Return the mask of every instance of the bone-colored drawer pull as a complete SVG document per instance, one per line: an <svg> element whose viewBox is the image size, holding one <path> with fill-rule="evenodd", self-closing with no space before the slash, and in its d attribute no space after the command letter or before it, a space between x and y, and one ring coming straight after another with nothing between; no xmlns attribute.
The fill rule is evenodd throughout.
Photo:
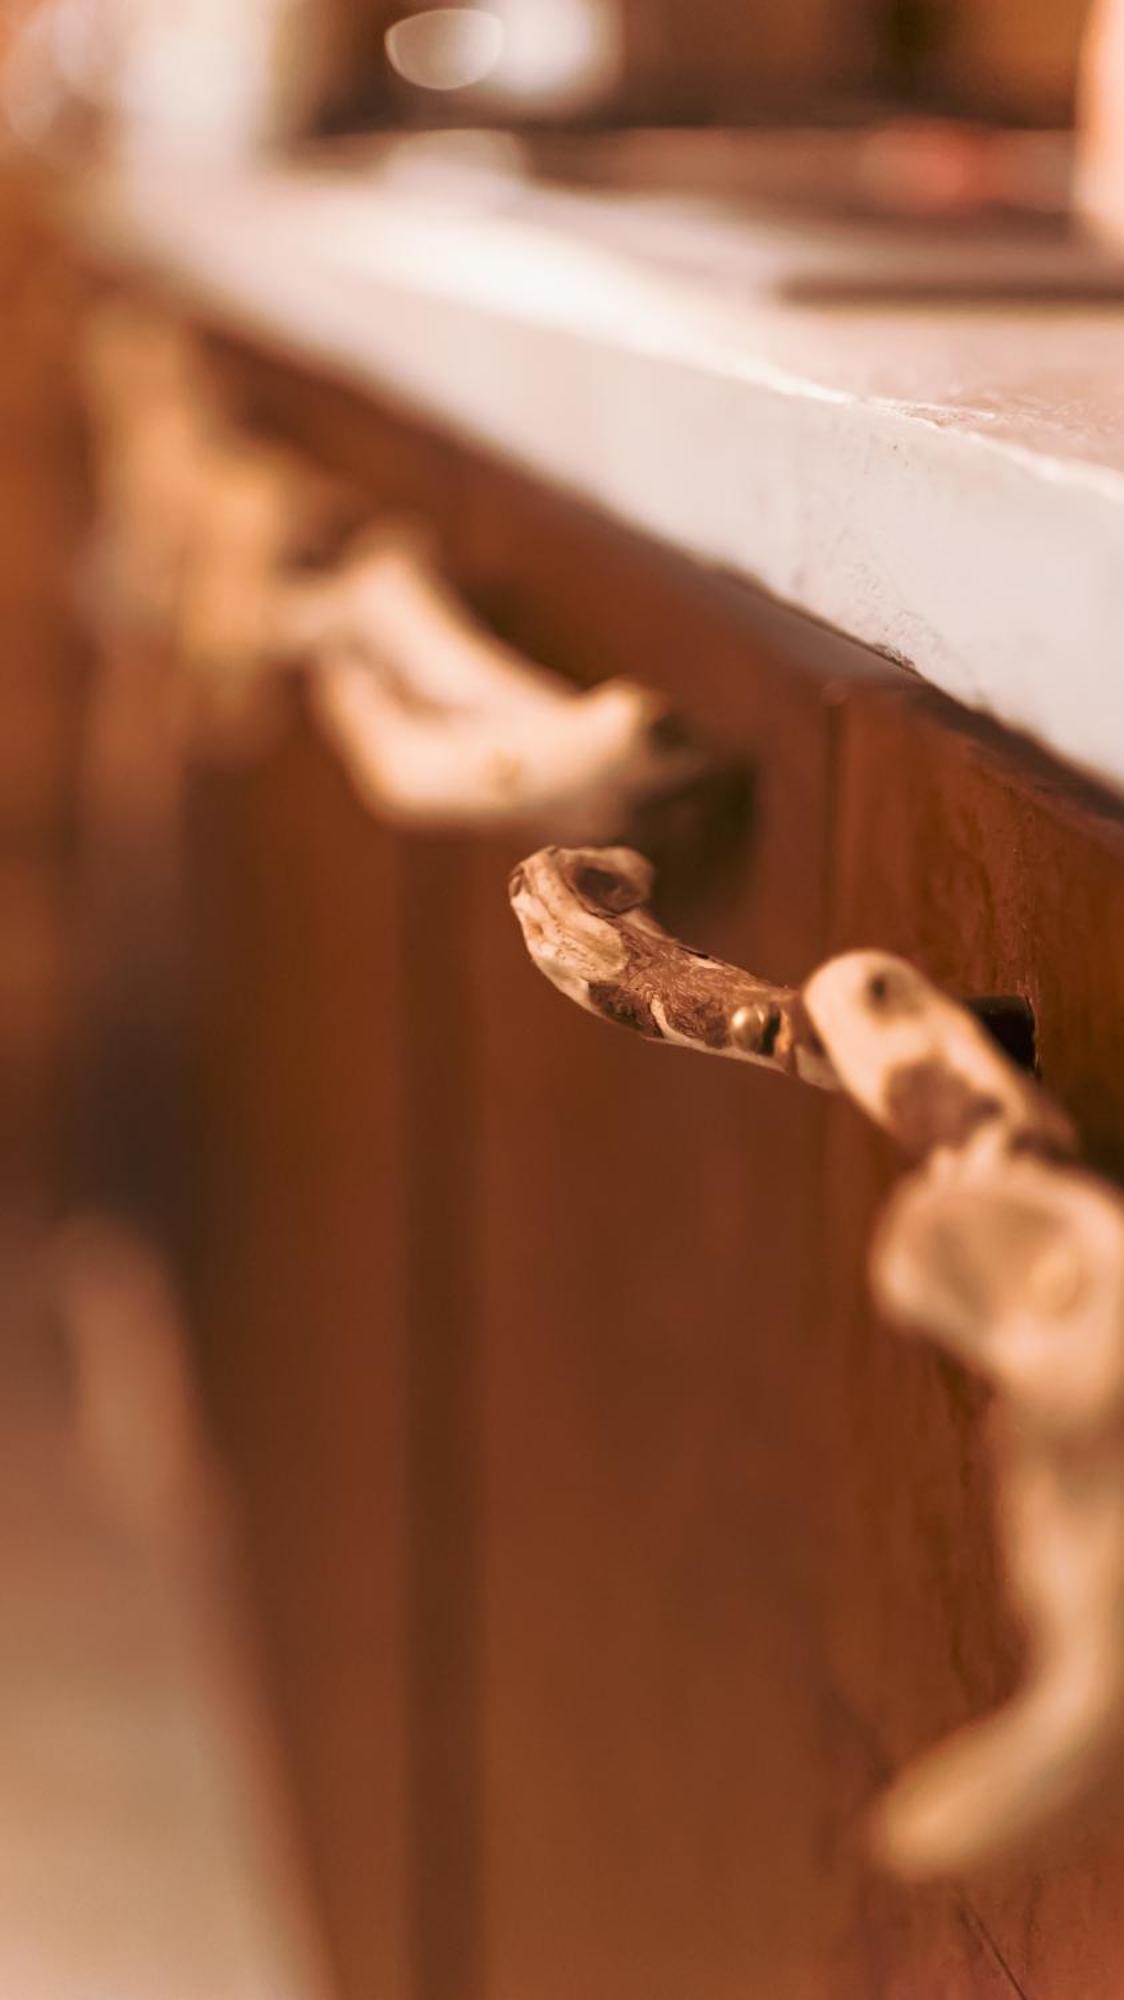
<svg viewBox="0 0 1124 2000"><path fill-rule="evenodd" d="M99 608L109 622L138 621L171 634L187 695L182 707L211 745L255 744L263 686L281 672L305 677L314 710L364 801L393 821L429 828L485 829L520 823L568 839L606 839L625 831L637 804L681 787L703 768L699 753L686 746L659 697L631 681L613 680L586 693L520 655L480 623L442 574L433 537L412 519L370 524L328 568L310 572L300 558L354 510L354 502L291 455L243 431L228 419L190 340L158 317L107 307L91 321L88 355L89 403L98 441L102 502Z"/></svg>
<svg viewBox="0 0 1124 2000"><path fill-rule="evenodd" d="M362 797L387 818L433 827L489 828L529 822L574 838L603 838L621 830L640 801L681 784L702 764L670 723L664 701L634 682L615 679L583 693L523 658L490 634L455 597L437 567L424 534L408 526L369 534L332 577L306 586L292 586L279 597L275 637L279 650L307 661L312 706Z"/></svg>
<svg viewBox="0 0 1124 2000"><path fill-rule="evenodd" d="M308 655L343 649L371 657L414 704L467 712L496 707L536 714L556 708L561 687L557 677L537 667L481 626L441 572L434 537L419 523L407 519L382 523L359 536L337 569L324 578L290 588L280 602L281 637Z"/></svg>
<svg viewBox="0 0 1124 2000"><path fill-rule="evenodd" d="M828 962L798 991L775 987L681 946L660 930L646 907L653 871L628 849L545 850L522 864L512 877L512 902L534 964L585 1009L655 1040L760 1063L846 1093L921 1163L896 1189L878 1226L871 1263L875 1293L885 1313L905 1328L927 1332L994 1385L999 1529L1009 1582L1028 1636L1024 1687L995 1716L964 1729L900 1777L877 1810L874 1839L885 1860L906 1877L949 1877L1014 1849L1124 1766L1124 1198L1071 1160L1076 1138L1066 1117L996 1046L969 1009L939 992L914 967L880 952L853 952Z"/></svg>

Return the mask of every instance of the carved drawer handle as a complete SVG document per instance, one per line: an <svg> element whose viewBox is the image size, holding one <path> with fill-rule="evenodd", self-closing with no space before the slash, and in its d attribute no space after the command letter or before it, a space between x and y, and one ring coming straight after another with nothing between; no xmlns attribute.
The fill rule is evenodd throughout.
<svg viewBox="0 0 1124 2000"><path fill-rule="evenodd" d="M357 536L340 566L326 577L290 588L280 610L286 642L309 654L346 650L372 659L416 705L455 712L499 708L539 715L556 707L561 685L556 677L528 661L479 625L440 570L434 536L419 522L406 519L381 523Z"/></svg>
<svg viewBox="0 0 1124 2000"><path fill-rule="evenodd" d="M281 671L304 673L315 713L365 802L391 820L429 827L484 828L529 823L569 839L606 839L626 828L637 804L681 788L703 769L699 753L687 746L660 698L631 681L614 680L584 693L527 660L486 630L441 577L432 538L416 524L391 522L361 535L330 568L317 574L300 565L301 552L328 539L355 504L289 454L245 433L228 419L189 338L157 316L108 305L91 318L87 351L87 401L98 446L101 506L98 608L108 620L172 631L195 732L228 742L244 739L264 684Z"/></svg>
<svg viewBox="0 0 1124 2000"><path fill-rule="evenodd" d="M944 996L910 965L877 951L853 952L829 961L798 991L775 987L678 944L659 928L647 908L652 868L630 849L551 850L531 856L512 876L512 903L534 963L557 987L586 1009L654 1040L768 1065L819 1085L841 1088L921 1163L894 1191L879 1224L872 1254L872 1280L880 1306L898 1325L927 1332L994 1385L998 1520L1009 1583L1028 1638L1025 1685L997 1715L960 1731L899 1778L877 1810L873 1836L884 1859L906 1877L940 1877L992 1859L1019 1845L1124 1767L1124 1199L1071 1159L1076 1137L1067 1118L1004 1056L967 1007Z"/></svg>
<svg viewBox="0 0 1124 2000"><path fill-rule="evenodd" d="M489 633L455 596L437 568L429 538L416 528L388 527L367 535L333 576L314 584L290 586L278 600L276 643L293 657L307 660L313 707L359 792L383 817L432 827L486 828L531 822L580 838L603 838L624 827L641 800L680 786L701 769L700 755L686 744L659 697L631 681L613 680L583 693L525 659Z"/></svg>

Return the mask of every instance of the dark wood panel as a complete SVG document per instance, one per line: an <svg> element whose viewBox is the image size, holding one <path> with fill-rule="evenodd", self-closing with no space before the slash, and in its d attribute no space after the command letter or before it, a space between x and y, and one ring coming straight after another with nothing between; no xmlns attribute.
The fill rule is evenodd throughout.
<svg viewBox="0 0 1124 2000"><path fill-rule="evenodd" d="M202 1045L197 1143L203 1175L196 1239L206 1380L222 1438L239 1474L260 1608L315 1881L344 1995L467 1995L474 1944L472 1678L467 1634L472 1580L467 1431L464 1118L458 1108L468 1070L453 988L465 961L449 882L456 858L439 845L396 841L372 823L312 730L300 724L262 764L197 776L192 819Z"/></svg>
<svg viewBox="0 0 1124 2000"><path fill-rule="evenodd" d="M81 299L75 277L59 245L38 176L9 154L0 165L0 294L4 302L4 356L0 376L0 705L0 933L5 939L0 984L0 1205L21 1218L54 1214L69 1182L75 1024L74 847L78 736L86 693L87 657L77 626L72 583L85 531L88 501L83 475L76 378Z"/></svg>
<svg viewBox="0 0 1124 2000"><path fill-rule="evenodd" d="M221 1436L240 1478L257 1593L316 1888L345 1994L402 1996L410 1991L408 1835L407 1356L404 1343L400 1053L394 1037L402 1003L397 927L401 859L356 808L328 754L302 729L259 766L199 779L194 806L194 866L203 1036L197 1141L205 1180L196 1237L204 1371Z"/></svg>
<svg viewBox="0 0 1124 2000"><path fill-rule="evenodd" d="M883 690L852 705L846 722L832 942L837 946L881 945L909 956L955 991L1023 993L1035 1007L1043 1082L1076 1116L1091 1158L1116 1173L1124 1160L1124 821L1114 805L1062 776L1035 753L919 689L891 697ZM825 1452L834 1469L832 1662L888 1768L1003 1697L1019 1670L1020 1643L1003 1606L991 1536L985 1398L957 1367L876 1325L865 1298L865 1257L875 1212L900 1163L842 1104L832 1112L828 1209L836 1336L824 1354ZM1058 1833L1028 1865L967 1886L965 1894L1026 1992L1106 2000L1124 1985L1124 1924L1119 1895L1124 1843L1118 1827L1088 1819Z"/></svg>
<svg viewBox="0 0 1124 2000"><path fill-rule="evenodd" d="M216 332L206 334L206 351L217 383L222 387L232 415L252 430L284 440L349 488L362 508L374 515L416 513L434 530L448 565L456 570L460 520L467 469L465 458L449 441L406 413L373 402L368 396L315 373L285 353L282 342L275 351L251 347Z"/></svg>
<svg viewBox="0 0 1124 2000"><path fill-rule="evenodd" d="M479 1126L482 1719L484 1936L488 1999L739 1994L750 1988L787 2000L1010 1992L982 1926L955 1895L899 1891L875 1879L863 1855L860 1812L881 1774L878 1738L831 1678L824 1559L836 1496L822 1465L822 1408L814 1387L831 1329L825 1257L824 1105L769 1077L634 1043L575 1013L531 972L507 908L503 878L520 851L515 843L474 857L472 927ZM799 978L824 952L828 932L839 733L855 690L879 667L717 579L676 563L510 476L488 472L473 486L472 586L507 635L577 677L629 672L668 690L756 772L751 845L734 845L713 881L679 884L673 918L693 940L782 978Z"/></svg>
<svg viewBox="0 0 1124 2000"><path fill-rule="evenodd" d="M465 1109L468 1072L455 846L393 835L372 822L308 720L292 718L266 763L199 774L194 872L205 994L203 1212L198 1237L211 1387L247 1498L260 1590L311 1855L345 1994L360 2000L468 2000L475 1923L467 1413ZM359 513L409 512L429 522L452 565L461 469L449 449L301 371L216 341L210 351L235 411L262 433L282 437L353 488Z"/></svg>
<svg viewBox="0 0 1124 2000"><path fill-rule="evenodd" d="M328 1480L314 1543L288 1576L274 1528L297 1400L283 1421L256 1413L273 1321L259 1318L240 1395L273 1469L255 1473L264 1563L295 1622L281 1653L308 1655L301 1727L311 1765L331 1646L347 1631L357 1686L373 1631L350 1627L344 1580L360 1577L368 1609L395 1604L397 1679L372 1737L399 1729L397 1889L382 1906L351 1839L378 1853L377 1772L361 1763L332 1803L337 1934L354 1927L353 1991L378 1960L379 1911L399 1929L402 1975L424 1999L744 1993L747 1980L783 2000L886 2000L1114 1990L1120 1969L1110 1889L1117 1857L1102 1828L1081 1830L1034 1873L930 1893L879 1881L863 1855L862 1810L904 1756L1009 1687L1019 1659L991 1555L981 1396L954 1369L871 1325L863 1268L872 1215L898 1163L851 1115L754 1073L632 1044L569 1010L529 969L506 905L505 877L529 839L479 845L391 841L344 824L319 753L307 741L268 777L238 779L258 855L312 846L280 879L307 907L282 954L305 997L284 999L242 1147L247 1186L278 1098L318 1159L330 1142L349 1066L392 1017L384 1108L361 1093L351 1109L368 1151L367 1197L392 1160L394 1188L365 1208L349 1173L326 1180L315 1241L282 1187L256 1193L259 1268L282 1216L293 1237L281 1261L306 1277L280 1286L295 1345L331 1306L336 1263L357 1271L346 1327L313 1352L322 1437L353 1436L352 1475L303 1466L288 1505ZM451 568L498 631L579 682L627 672L665 690L750 771L740 824L728 809L707 870L679 868L668 913L689 938L780 979L798 980L832 947L865 942L902 948L958 990L1024 990L1038 1007L1046 1081L1077 1111L1101 1164L1121 1163L1115 1025L1122 846L1116 816L858 651L496 466L289 369L226 355L244 406L369 491L438 514ZM394 1390L371 1427L372 1311L394 1267ZM349 1541L315 1640L300 1629L306 1576ZM289 1067L338 989L337 1047L295 1084ZM380 960L353 913L374 892L393 945ZM358 1507L367 1527L367 1572L342 1514ZM272 1001L264 981L241 1032L251 1042ZM215 846L211 880L239 849L229 828ZM336 898L332 948L308 942ZM215 1071L233 1077L248 1057L240 1046Z"/></svg>

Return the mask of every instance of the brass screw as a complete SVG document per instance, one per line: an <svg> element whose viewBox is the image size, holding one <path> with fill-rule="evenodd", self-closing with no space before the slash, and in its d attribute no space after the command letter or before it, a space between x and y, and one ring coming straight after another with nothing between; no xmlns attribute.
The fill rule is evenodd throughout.
<svg viewBox="0 0 1124 2000"><path fill-rule="evenodd" d="M730 1020L730 1033L733 1044L743 1053L763 1058L769 1058L773 1053L782 1022L780 1010L773 1002L762 1000L743 1004L736 1009Z"/></svg>

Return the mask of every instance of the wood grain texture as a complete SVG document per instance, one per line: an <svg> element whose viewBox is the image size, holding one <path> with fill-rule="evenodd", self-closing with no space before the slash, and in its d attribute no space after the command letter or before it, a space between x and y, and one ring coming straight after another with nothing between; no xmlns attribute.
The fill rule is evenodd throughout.
<svg viewBox="0 0 1124 2000"><path fill-rule="evenodd" d="M199 1237L209 1381L246 1495L262 1599L309 1847L343 1994L361 2000L450 2000L471 1994L474 1935L469 1522L463 1305L465 1048L456 988L465 953L456 933L456 853L444 843L406 842L377 828L303 710L266 760L199 769L194 879L203 967L203 1207ZM460 474L450 454L320 384L215 347L230 404L268 435L316 445L316 462L355 482L358 507L420 508L441 534L451 520Z"/></svg>
<svg viewBox="0 0 1124 2000"><path fill-rule="evenodd" d="M1063 778L1038 756L918 689L864 696L849 712L840 799L839 866L831 929L835 949L875 942L915 959L933 978L972 989L1021 991L1035 1007L1042 1081L1077 1123L1088 1155L1102 1168L1120 1173L1122 1118L1117 994L1124 969L1119 942L1124 825L1110 802ZM826 1438L840 1502L832 1518L835 1590L831 1650L836 1673L893 1766L1010 1691L1022 1649L997 1585L985 1451L987 1398L952 1362L888 1339L863 1301L860 1281L873 1217L895 1167L888 1150L846 1107L832 1107L828 1210L838 1329L831 1373L822 1386L831 1419ZM1113 1995L1124 1975L1124 1935L1115 1887L1124 1850L1111 1812L1092 1811L1021 1866L972 1883L971 1902L1027 1994Z"/></svg>
<svg viewBox="0 0 1124 2000"><path fill-rule="evenodd" d="M345 1994L408 1991L406 1550L405 1359L401 1338L401 1213L394 1136L402 1123L393 1035L399 969L393 941L399 881L394 856L355 811L342 780L313 736L303 730L256 770L199 776L195 802L194 877L203 977L199 1010L204 1028L197 1137L206 1178L196 1237L204 1372L221 1437L240 1479L272 1674L303 1817L305 1844ZM372 1009L383 1031L371 1038Z"/></svg>
<svg viewBox="0 0 1124 2000"><path fill-rule="evenodd" d="M4 640L0 663L0 930L5 940L0 985L0 1199L40 1212L53 1210L65 1180L75 1019L72 915L79 727L85 695L87 657L78 630L72 589L87 507L82 461L75 372L79 288L53 233L37 178L9 160L0 165L0 294L4 299L5 345L0 380L0 611Z"/></svg>
<svg viewBox="0 0 1124 2000"><path fill-rule="evenodd" d="M1002 1050L970 1007L941 992L909 960L863 948L830 957L797 989L780 989L672 937L651 914L655 870L645 856L624 845L569 848L551 845L519 861L509 880L509 899L532 964L572 1004L653 1044L754 1063L847 1095L914 1163L878 1216L869 1263L875 1296L887 1317L915 1336L922 1332L999 1394L995 1460L1006 1582L1025 1627L1028 1665L1018 1696L994 1717L974 1722L904 1772L876 1813L878 1857L903 1881L946 1880L1019 1852L1124 1770L1124 1452L1124 1202L1108 1182L1075 1165L1075 1128L1035 1081Z"/></svg>
<svg viewBox="0 0 1124 2000"><path fill-rule="evenodd" d="M480 1349L484 1959L490 1996L741 1994L749 1983L779 1997L1011 1993L983 1927L954 1894L899 1891L876 1879L863 1854L860 1810L886 1774L876 1738L833 1682L825 1645L823 1560L836 1494L820 1474L824 1414L815 1386L831 1330L823 1240L823 1110L779 1081L605 1035L533 981L502 903L509 848L473 860L473 970L479 1054ZM872 663L806 632L810 661L794 671L769 610L504 475L486 473L473 488L472 584L505 635L575 676L630 670L673 695L755 768L752 848L733 841L706 894L680 877L670 901L699 944L796 980L825 944L830 899L832 815L841 719Z"/></svg>
<svg viewBox="0 0 1124 2000"><path fill-rule="evenodd" d="M1004 1612L990 1529L982 1396L952 1365L877 1328L865 1299L868 1228L895 1162L847 1108L795 1102L781 1081L652 1052L567 1013L527 969L503 888L518 847L496 841L467 852L424 844L398 852L396 969L358 977L356 940L333 948L334 979L386 1021L386 981L405 980L396 1102L409 1197L403 1228L411 1365L384 1447L405 1468L407 1664L410 1757L406 1964L426 1999L476 1990L494 2000L744 1993L747 1979L782 2000L884 2000L1114 1992L1119 1979L1112 1834L1081 1827L1037 1869L948 1891L890 1888L867 1864L860 1831L864 1807L909 1754L1009 1691L1019 1666L1018 1636ZM1115 1008L1123 849L1115 814L1037 774L1031 761L849 649L485 461L443 453L433 439L287 369L229 353L246 409L335 468L432 501L425 468L440 468L453 570L502 637L579 684L624 672L656 687L753 769L750 815L699 842L695 820L645 828L641 845L692 859L670 873L665 915L706 947L795 985L831 949L874 944L905 953L952 990L1023 992L1037 1007L1045 1082L1077 1120L1098 1165L1122 1163ZM327 831L320 873L362 897L385 863L340 860ZM326 1229L377 1234L350 1186L324 1192ZM257 1129L304 1032L295 1021L280 1038ZM363 1376L358 1362L317 1392L331 1412ZM292 772L278 786L257 866L281 831ZM353 1308L358 1329L386 1272L368 1267ZM264 1325L245 1399L267 1363ZM289 947L284 963L308 973L308 951Z"/></svg>

